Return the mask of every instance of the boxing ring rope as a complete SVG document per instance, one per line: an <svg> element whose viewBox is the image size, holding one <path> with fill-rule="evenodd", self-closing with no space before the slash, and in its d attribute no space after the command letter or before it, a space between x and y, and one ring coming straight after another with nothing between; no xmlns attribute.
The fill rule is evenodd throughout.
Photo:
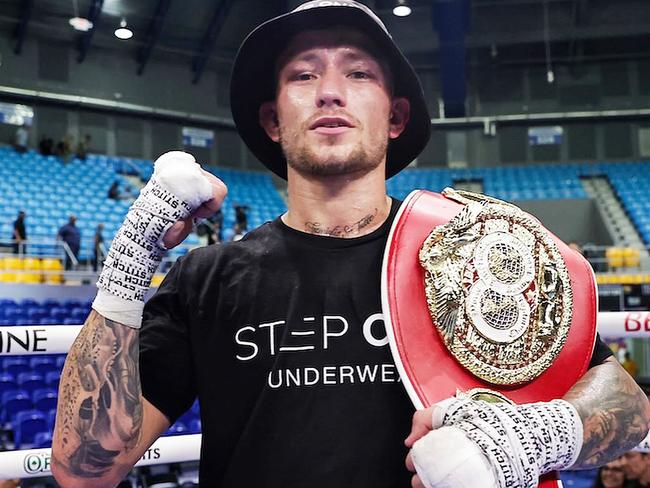
<svg viewBox="0 0 650 488"><path fill-rule="evenodd" d="M67 353L82 326L49 326L18 326L0 327L0 356L54 354L63 354ZM201 434L191 434L158 438L135 466L142 466L193 461L198 461L200 454ZM9 451L0 453L0 479L40 477L51 475L50 466L50 448ZM598 330L602 338L650 338L650 312L599 312L598 317ZM635 450L643 452L650 452L650 434Z"/></svg>

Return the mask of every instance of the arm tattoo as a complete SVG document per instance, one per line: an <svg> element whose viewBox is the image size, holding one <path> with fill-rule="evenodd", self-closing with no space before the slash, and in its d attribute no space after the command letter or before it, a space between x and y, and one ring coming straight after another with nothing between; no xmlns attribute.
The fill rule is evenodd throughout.
<svg viewBox="0 0 650 488"><path fill-rule="evenodd" d="M68 463L56 458L52 460L75 476L86 478L101 477L114 467L117 457L135 447L139 438L142 420L142 410L138 358L139 352L138 331L105 318L93 310L70 350L62 375L56 426L56 435L61 443L61 451Z"/></svg>
<svg viewBox="0 0 650 488"><path fill-rule="evenodd" d="M586 469L606 463L639 444L647 436L650 419L650 405L645 394L615 361L611 359L589 370L567 394L564 398L576 408L583 422L584 432L582 450L573 468L582 468Z"/></svg>
<svg viewBox="0 0 650 488"><path fill-rule="evenodd" d="M305 222L305 226L308 232L314 234L335 237L344 237L354 233L357 233L372 223L378 213L378 209L376 207L373 214L369 214L354 223L347 225L339 225L332 227L326 227L317 222Z"/></svg>

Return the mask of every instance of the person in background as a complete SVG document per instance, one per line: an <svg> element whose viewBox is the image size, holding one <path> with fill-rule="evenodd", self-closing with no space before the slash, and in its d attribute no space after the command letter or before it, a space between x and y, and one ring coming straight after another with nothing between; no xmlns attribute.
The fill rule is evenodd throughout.
<svg viewBox="0 0 650 488"><path fill-rule="evenodd" d="M87 154L90 147L91 139L92 139L90 135L86 134L83 139L80 140L77 146L76 153L76 157L81 160L86 160Z"/></svg>
<svg viewBox="0 0 650 488"><path fill-rule="evenodd" d="M94 251L93 256L93 271L97 272L98 270L99 263L101 263L104 255L103 245L104 241L103 232L104 226L101 222L97 227L94 237L94 243L93 247Z"/></svg>
<svg viewBox="0 0 650 488"><path fill-rule="evenodd" d="M627 463L624 455L606 464L599 469L597 478L592 488L626 488L625 467Z"/></svg>
<svg viewBox="0 0 650 488"><path fill-rule="evenodd" d="M643 469L638 478L635 482L626 485L626 488L650 488L650 453L645 453L638 453L641 454L641 462Z"/></svg>
<svg viewBox="0 0 650 488"><path fill-rule="evenodd" d="M629 451L624 455L625 463L623 467L626 481L628 482L627 488L636 488L650 485L650 456L648 453L644 453L637 451ZM642 478L644 479L644 485L640 485Z"/></svg>
<svg viewBox="0 0 650 488"><path fill-rule="evenodd" d="M623 367L632 377L636 379L638 374L639 370L638 364L632 359L629 351L624 352L624 359L621 363Z"/></svg>
<svg viewBox="0 0 650 488"><path fill-rule="evenodd" d="M582 248L578 243L574 242L569 242L568 245L568 247L577 252L580 254L583 254Z"/></svg>
<svg viewBox="0 0 650 488"><path fill-rule="evenodd" d="M39 153L44 156L50 156L54 154L54 143L52 139L44 135L41 139L39 143Z"/></svg>
<svg viewBox="0 0 650 488"><path fill-rule="evenodd" d="M244 232L248 230L247 212L249 209L249 207L245 205L235 205L234 207L235 211L235 215L236 223L239 226L240 230Z"/></svg>
<svg viewBox="0 0 650 488"><path fill-rule="evenodd" d="M72 135L68 134L64 136L63 140L58 142L56 148L56 155L61 158L62 162L65 164L69 163L71 158L73 144L73 140Z"/></svg>
<svg viewBox="0 0 650 488"><path fill-rule="evenodd" d="M59 239L66 243L75 259L78 259L80 247L81 235L79 230L76 226L76 216L71 215L67 224L61 227L58 232L57 237ZM69 253L66 252L65 265L65 270L71 270L73 267L73 260Z"/></svg>
<svg viewBox="0 0 650 488"><path fill-rule="evenodd" d="M26 152L28 148L29 130L28 132L29 126L26 124L24 124L18 128L15 133L13 146L16 151L22 154Z"/></svg>
<svg viewBox="0 0 650 488"><path fill-rule="evenodd" d="M214 228L215 238L215 242L223 242L223 214L220 208L216 213L207 219L213 224Z"/></svg>
<svg viewBox="0 0 650 488"><path fill-rule="evenodd" d="M20 211L16 219L13 224L13 254L20 254L24 253L24 244L27 238L25 226L25 219L26 215L24 211Z"/></svg>

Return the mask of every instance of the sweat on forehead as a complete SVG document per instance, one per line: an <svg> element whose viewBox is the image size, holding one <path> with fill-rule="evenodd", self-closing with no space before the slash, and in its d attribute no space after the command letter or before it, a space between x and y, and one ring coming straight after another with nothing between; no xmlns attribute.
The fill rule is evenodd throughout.
<svg viewBox="0 0 650 488"><path fill-rule="evenodd" d="M302 31L293 36L286 47L278 57L275 64L274 77L277 85L278 76L287 61L300 52L310 49L320 47L333 47L347 45L356 47L370 54L378 63L381 67L388 84L391 94L392 92L392 74L388 63L368 36L361 32L342 26L334 26L327 29Z"/></svg>

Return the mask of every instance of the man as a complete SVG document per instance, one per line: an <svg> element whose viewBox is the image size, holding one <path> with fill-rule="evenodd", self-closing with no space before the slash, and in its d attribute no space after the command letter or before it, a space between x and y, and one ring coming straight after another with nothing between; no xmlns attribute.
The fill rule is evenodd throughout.
<svg viewBox="0 0 650 488"><path fill-rule="evenodd" d="M76 157L81 160L85 161L87 157L88 151L89 151L92 138L89 134L85 134L84 138L80 140L77 146L76 153Z"/></svg>
<svg viewBox="0 0 650 488"><path fill-rule="evenodd" d="M634 451L630 451L625 454L626 462L624 466L625 477L628 484L629 488L644 487L644 488L650 486L650 454L644 452Z"/></svg>
<svg viewBox="0 0 650 488"><path fill-rule="evenodd" d="M26 152L28 148L29 130L29 126L26 124L22 124L16 131L14 138L14 148L17 152L22 154Z"/></svg>
<svg viewBox="0 0 650 488"><path fill-rule="evenodd" d="M27 238L25 226L25 219L26 215L24 211L20 211L16 219L13 224L13 254L21 254L25 252L24 245Z"/></svg>
<svg viewBox="0 0 650 488"><path fill-rule="evenodd" d="M65 270L72 270L74 263L73 258L78 261L81 237L80 231L76 225L76 216L70 215L68 223L60 228L57 234L57 238L63 241L67 245L68 249L65 255Z"/></svg>
<svg viewBox="0 0 650 488"><path fill-rule="evenodd" d="M238 130L250 148L272 171L288 180L289 212L251 232L239 242L198 249L176 263L142 315L144 295L164 248L174 247L192 230L191 217L205 217L221 205L227 191L222 183L203 172L188 154L171 152L157 160L153 177L133 205L107 256L94 309L70 352L64 370L53 446L52 469L61 486L109 486L117 484L155 439L199 397L202 417L201 485L213 487L408 487L411 477L403 465L407 451L402 444L413 413L387 346L380 301L380 266L390 224L399 206L386 195L385 180L409 164L426 145L430 123L419 81L375 14L353 0L334 2L310 2L257 28L242 45L233 70L231 105ZM585 436L570 442L583 444L579 466L605 462L642 438L647 430L647 401L625 372L599 348L593 368L572 392L576 409L582 413ZM410 441L428 434L431 413L419 412Z"/></svg>

